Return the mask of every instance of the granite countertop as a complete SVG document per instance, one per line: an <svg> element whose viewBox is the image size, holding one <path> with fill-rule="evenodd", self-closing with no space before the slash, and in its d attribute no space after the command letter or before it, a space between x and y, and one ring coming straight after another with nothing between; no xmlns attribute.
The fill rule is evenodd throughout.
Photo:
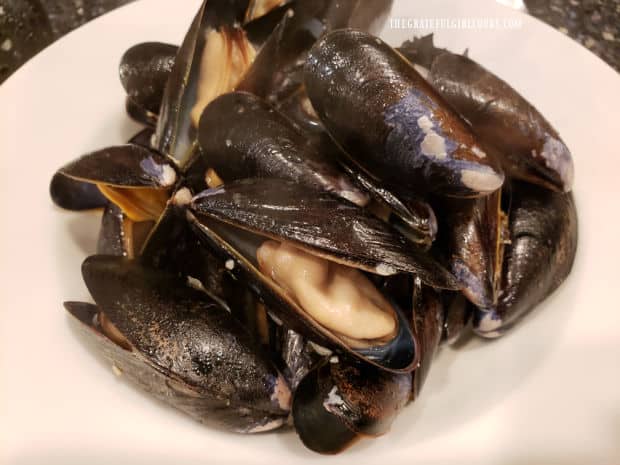
<svg viewBox="0 0 620 465"><path fill-rule="evenodd" d="M106 12L134 0L0 0L0 84L26 61L47 45L73 29ZM530 13L581 43L620 72L620 0L524 0Z"/></svg>

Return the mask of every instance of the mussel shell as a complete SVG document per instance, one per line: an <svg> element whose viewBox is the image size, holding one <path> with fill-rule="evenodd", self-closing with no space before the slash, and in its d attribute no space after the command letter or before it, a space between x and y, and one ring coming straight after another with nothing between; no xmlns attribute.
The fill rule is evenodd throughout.
<svg viewBox="0 0 620 465"><path fill-rule="evenodd" d="M149 127L143 129L134 135L128 142L129 144L140 145L148 148L152 148L152 141L154 133L154 129Z"/></svg>
<svg viewBox="0 0 620 465"><path fill-rule="evenodd" d="M289 295L269 278L263 275L249 257L256 252L256 235L233 240L229 238L233 233L236 237L244 235L242 231L232 231L226 228L222 229L220 224L199 219L188 211L188 219L193 225L197 234L206 246L230 264L230 272L237 280L247 283L255 294L271 309L283 325L301 334L312 342L340 353L348 353L351 358L356 358L376 366L381 369L394 372L409 372L415 368L417 361L417 342L410 331L407 320L395 302L390 302L396 313L398 320L398 334L388 343L374 348L354 350L343 339L309 317Z"/></svg>
<svg viewBox="0 0 620 465"><path fill-rule="evenodd" d="M138 108L155 115L159 113L165 87L172 70L178 50L178 46L157 42L147 42L135 45L126 51L121 60L119 71L121 82L127 94L128 99Z"/></svg>
<svg viewBox="0 0 620 465"><path fill-rule="evenodd" d="M448 103L470 122L475 133L488 145L494 146L498 151L497 156L507 173L512 177L540 185L553 190L566 192L571 190L574 174L574 168L571 154L557 132L538 110L506 82L467 56L455 54L443 49L434 48L432 35L402 45L408 57L430 69L428 80Z"/></svg>
<svg viewBox="0 0 620 465"><path fill-rule="evenodd" d="M284 327L279 350L284 366L284 374L291 388L294 392L301 381L308 374L318 361L318 355L309 348L308 341L300 334Z"/></svg>
<svg viewBox="0 0 620 465"><path fill-rule="evenodd" d="M298 91L303 81L303 66L307 53L320 36L331 30L351 27L378 32L391 8L392 0L374 0L370 2L366 0L297 0L277 9L277 13L281 19L262 47L253 64L236 89L250 92L263 98L274 104L282 102ZM247 33L250 38L256 34ZM287 12L282 16L282 10ZM250 28L251 23L245 26Z"/></svg>
<svg viewBox="0 0 620 465"><path fill-rule="evenodd" d="M137 104L134 100L129 97L126 97L125 102L125 108L128 116L136 122L152 128L156 127L158 119L158 114L152 112Z"/></svg>
<svg viewBox="0 0 620 465"><path fill-rule="evenodd" d="M247 71L235 89L242 91L249 92L274 103L284 100L295 92L302 83L302 76L301 72L306 54L323 32L325 27L323 23L317 20L323 12L323 0L319 0L316 4L308 2L295 9L288 9L257 55L252 65Z"/></svg>
<svg viewBox="0 0 620 465"><path fill-rule="evenodd" d="M285 1L280 5L272 9L264 15L255 18L245 23L243 27L246 32L249 41L253 44L256 49L262 48L285 15L297 1L293 0L291 1Z"/></svg>
<svg viewBox="0 0 620 465"><path fill-rule="evenodd" d="M231 315L203 292L187 287L184 279L145 268L134 262L119 257L93 256L84 261L82 270L85 281L98 306L131 346L132 350L113 353L121 358L114 363L127 364L130 371L139 361L158 376L144 377L144 370L137 378L123 366L131 380L150 390L156 396L201 421L208 421L238 432L258 432L280 426L286 419L290 394L285 381L264 353L252 340L251 336L233 319Z"/></svg>
<svg viewBox="0 0 620 465"><path fill-rule="evenodd" d="M153 150L141 145L131 144L109 147L85 155L59 169L60 174L76 180L119 187L138 188L170 188L177 180L175 167L168 158Z"/></svg>
<svg viewBox="0 0 620 465"><path fill-rule="evenodd" d="M425 36L415 37L411 40L405 40L397 50L400 53L412 63L416 64L430 70L434 60L440 55L448 51L447 49L434 47L434 34L431 33Z"/></svg>
<svg viewBox="0 0 620 465"><path fill-rule="evenodd" d="M360 435L369 436L378 436L388 432L394 419L407 402L411 391L411 375L388 373L367 365L352 363L343 360L336 363L324 363L312 371L301 381L294 394L292 412L295 428L303 443L310 449L320 453L333 454L341 451L353 443Z"/></svg>
<svg viewBox="0 0 620 465"><path fill-rule="evenodd" d="M504 214L501 209L501 191L497 191L487 196L474 199L438 199L434 204L440 217L440 233L436 245L445 255L451 271L462 284L462 292L473 304L482 307L491 307L497 302L498 286L498 278L501 271L504 244L507 234Z"/></svg>
<svg viewBox="0 0 620 465"><path fill-rule="evenodd" d="M491 155L484 152L468 126L417 72L407 60L381 40L363 32L351 30L339 30L326 35L313 46L305 66L305 86L313 106L329 133L358 164L371 175L387 184L390 191L419 193L429 191L448 196L473 197L487 194L501 187L504 177Z"/></svg>
<svg viewBox="0 0 620 465"><path fill-rule="evenodd" d="M424 248L430 247L435 239L438 229L437 219L434 211L430 204L418 197L412 196L397 196L379 182L357 169L345 164L345 169L362 186L370 193L374 200L387 207L395 217L392 222L404 236L416 244Z"/></svg>
<svg viewBox="0 0 620 465"><path fill-rule="evenodd" d="M537 109L508 84L466 56L444 53L435 60L431 69L430 78L433 85L449 103L467 119L481 139L496 147L505 170L512 177L535 183L551 189L566 192L571 191L574 175L574 168L571 153L560 137L558 133Z"/></svg>
<svg viewBox="0 0 620 465"><path fill-rule="evenodd" d="M76 211L101 208L105 207L108 201L99 190L96 185L70 178L60 173L55 173L50 183L50 195L54 204L61 208Z"/></svg>
<svg viewBox="0 0 620 465"><path fill-rule="evenodd" d="M365 210L329 194L310 190L294 183L268 179L255 179L233 182L222 187L203 192L193 200L191 209L199 217L207 217L280 241L286 241L305 249L316 255L323 256L337 262L344 262L363 270L382 275L390 275L402 272L418 274L423 282L438 288L455 289L460 288L453 276L431 257L419 250L392 227L373 216Z"/></svg>
<svg viewBox="0 0 620 465"><path fill-rule="evenodd" d="M234 92L219 97L209 104L203 113L200 122L198 138L206 162L226 182L242 179L255 178L267 178L289 180L305 186L334 193L359 205L365 205L369 200L366 194L356 187L335 161L308 143L308 138L286 118L261 99L251 94L242 92Z"/></svg>
<svg viewBox="0 0 620 465"><path fill-rule="evenodd" d="M419 342L420 354L420 362L418 367L412 374L413 379L412 386L412 400L417 399L419 395L439 346L442 339L444 323L444 308L440 293L434 289L423 285L418 278L414 278L413 305L413 315L412 324L413 332Z"/></svg>
<svg viewBox="0 0 620 465"><path fill-rule="evenodd" d="M444 309L444 320L443 327L442 342L451 345L455 344L461 341L466 335L471 333L472 306L467 300L462 293L458 293L446 291L442 293L442 298Z"/></svg>
<svg viewBox="0 0 620 465"><path fill-rule="evenodd" d="M131 220L124 214L120 208L112 203L109 203L104 210L97 245L97 254L121 256L131 258L138 256L145 241L154 224L152 221L139 222L135 222Z"/></svg>
<svg viewBox="0 0 620 465"><path fill-rule="evenodd" d="M474 316L474 329L476 333L485 337L497 337L513 326L524 316L559 287L571 271L577 249L578 235L578 222L574 200L570 193L558 193L526 183L514 182L512 188L512 202L509 222L510 236L510 244L506 246L500 287L501 294L496 307L484 309L476 309Z"/></svg>
<svg viewBox="0 0 620 465"><path fill-rule="evenodd" d="M250 0L205 0L193 21L175 58L175 63L165 88L156 131L156 148L176 160L182 168L195 153L195 129L191 120L191 112L196 100L203 51L206 44L206 37L209 30L223 31L227 34L238 30L244 18Z"/></svg>

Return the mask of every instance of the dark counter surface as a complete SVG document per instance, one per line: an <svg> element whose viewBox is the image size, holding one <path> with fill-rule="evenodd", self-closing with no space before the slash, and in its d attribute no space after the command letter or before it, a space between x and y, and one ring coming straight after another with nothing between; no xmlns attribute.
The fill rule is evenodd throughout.
<svg viewBox="0 0 620 465"><path fill-rule="evenodd" d="M50 43L75 28L100 15L133 0L0 0L0 83L26 61ZM530 13L581 43L620 72L620 0L525 0Z"/></svg>

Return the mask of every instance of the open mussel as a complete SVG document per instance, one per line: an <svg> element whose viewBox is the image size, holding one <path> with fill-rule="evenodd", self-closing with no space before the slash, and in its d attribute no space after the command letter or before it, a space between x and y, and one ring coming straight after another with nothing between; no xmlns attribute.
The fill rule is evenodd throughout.
<svg viewBox="0 0 620 465"><path fill-rule="evenodd" d="M498 149L498 157L507 173L512 177L533 183L562 192L570 191L573 183L574 169L571 154L557 132L537 109L507 83L467 56L452 53L447 50L435 48L432 35L406 42L400 49L411 60L429 68L428 79L434 89L470 123L477 136L486 143Z"/></svg>
<svg viewBox="0 0 620 465"><path fill-rule="evenodd" d="M372 176L381 180L397 193L401 191L417 193L431 191L442 195L472 197L489 194L501 187L505 178L493 159L478 142L468 126L401 55L378 38L360 31L340 30L326 35L313 46L305 67L305 86L313 107L331 136L359 166Z"/></svg>
<svg viewBox="0 0 620 465"><path fill-rule="evenodd" d="M122 257L94 256L87 259L82 266L84 279L97 305L66 303L68 311L80 321L87 334L95 339L103 352L126 378L159 399L181 410L199 421L214 424L238 432L248 433L265 431L276 428L285 423L289 410L291 394L287 383L262 350L228 312L203 292L188 287L186 281L160 271L150 270Z"/></svg>
<svg viewBox="0 0 620 465"><path fill-rule="evenodd" d="M369 197L352 182L336 161L322 153L308 141L307 137L285 117L260 98L248 93L236 92L224 95L213 101L205 110L201 118L198 138L206 164L210 166L224 182L250 178L267 178L289 180L305 186L331 192L361 206L367 205Z"/></svg>
<svg viewBox="0 0 620 465"><path fill-rule="evenodd" d="M395 303L381 293L363 272L381 275L390 275L402 272L418 272L422 280L440 288L456 288L456 282L452 276L429 256L418 250L394 229L357 206L326 193L309 190L298 185L270 179L234 182L202 193L192 200L190 218L199 234L209 246L230 258L231 268L240 273L240 279L249 280L258 294L286 326L331 349L344 352L388 370L409 371L414 368L418 356L415 342L406 319Z"/></svg>
<svg viewBox="0 0 620 465"><path fill-rule="evenodd" d="M512 197L509 221L509 242L506 246L500 283L500 294L497 304L490 308L477 308L474 315L474 329L477 334L487 337L496 337L502 334L554 291L561 284L571 271L576 252L578 234L576 209L571 193L558 193L526 183L514 182L512 188Z"/></svg>
<svg viewBox="0 0 620 465"><path fill-rule="evenodd" d="M161 152L173 157L182 168L195 155L196 129L203 110L211 100L222 94L234 89L253 61L256 54L254 47L249 41L242 26L249 2L245 0L228 1L224 0L205 0L194 20L178 52L173 69L166 86L156 133L156 146Z"/></svg>
<svg viewBox="0 0 620 465"><path fill-rule="evenodd" d="M155 220L160 216L168 199L169 193L177 180L177 172L175 166L166 157L144 146L133 144L128 144L120 146L114 146L87 154L64 166L58 171L61 175L77 181L94 184L98 187L102 194L112 202L119 206L130 219L137 222Z"/></svg>
<svg viewBox="0 0 620 465"><path fill-rule="evenodd" d="M370 365L351 362L337 359L321 363L304 377L294 393L292 408L293 422L297 433L304 444L313 451L325 454L334 454L342 451L362 437L376 437L388 432L393 421L401 409L407 404L411 391L411 375L386 372Z"/></svg>

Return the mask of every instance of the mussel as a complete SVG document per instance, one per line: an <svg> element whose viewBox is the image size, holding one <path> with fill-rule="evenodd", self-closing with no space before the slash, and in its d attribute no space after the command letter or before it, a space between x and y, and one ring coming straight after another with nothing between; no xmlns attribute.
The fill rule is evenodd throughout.
<svg viewBox="0 0 620 465"><path fill-rule="evenodd" d="M178 52L173 69L166 86L156 133L156 147L163 153L173 158L182 167L195 156L195 140L196 130L201 113L211 100L222 94L233 90L254 59L256 52L241 25L244 19L249 4L248 0L236 0L231 2L223 0L205 0L195 18Z"/></svg>
<svg viewBox="0 0 620 465"><path fill-rule="evenodd" d="M285 380L259 346L255 344L244 328L233 319L229 313L204 293L189 287L184 279L142 267L134 261L112 256L92 256L85 261L82 269L85 282L97 304L67 303L66 307L72 315L78 319L89 336L95 338L101 349L123 375L146 391L202 422L207 422L234 431L247 433L266 431L279 427L285 423L290 408L291 392Z"/></svg>
<svg viewBox="0 0 620 465"><path fill-rule="evenodd" d="M500 294L497 304L489 308L477 308L474 314L474 329L476 333L485 337L498 337L510 328L537 305L559 287L571 271L577 249L578 227L575 203L570 193L559 193L529 184L514 181L512 188L512 197L509 224L509 243L506 247L500 283Z"/></svg>
<svg viewBox="0 0 620 465"><path fill-rule="evenodd" d="M355 205L332 196L278 180L256 179L237 182L203 192L192 200L190 218L205 243L232 259L231 267L240 273L240 279L250 280L257 293L277 315L284 325L299 332L317 343L389 370L406 371L413 369L418 356L415 342L403 314L388 296L383 296L362 271L382 275L391 275L400 272L417 272L423 281L442 288L456 288L456 281L446 270L389 226Z"/></svg>
<svg viewBox="0 0 620 465"><path fill-rule="evenodd" d="M146 42L134 46L127 50L121 60L119 71L121 82L127 94L126 107L130 115L139 122L152 126L156 125L165 87L175 62L178 46L156 42Z"/></svg>
<svg viewBox="0 0 620 465"><path fill-rule="evenodd" d="M157 152L140 145L131 144L111 147L87 154L61 168L58 172L63 176L82 182L95 184L104 196L120 207L129 218L134 221L146 221L158 219L163 210L168 199L169 193L177 180L177 172L175 166L168 159Z"/></svg>
<svg viewBox="0 0 620 465"><path fill-rule="evenodd" d="M486 143L498 149L498 157L507 173L512 177L533 183L562 192L570 191L573 183L574 171L571 153L557 132L537 109L507 83L467 56L452 53L447 50L436 48L432 35L406 42L399 50L414 62L429 68L428 79L433 88L471 124L474 132Z"/></svg>
<svg viewBox="0 0 620 465"><path fill-rule="evenodd" d="M491 307L497 302L499 279L502 265L504 245L508 239L507 218L501 206L501 189L487 196L473 199L438 199L435 210L441 213L440 233L436 246L445 254L451 270L463 286L462 292L473 304L482 307Z"/></svg>
<svg viewBox="0 0 620 465"><path fill-rule="evenodd" d="M309 54L304 73L306 89L312 105L329 133L359 167L372 176L386 183L397 192L401 191L419 193L431 191L442 195L472 197L489 194L502 186L505 177L490 154L486 153L467 125L418 73L409 62L380 39L359 31L339 30L326 35L315 44Z"/></svg>
<svg viewBox="0 0 620 465"><path fill-rule="evenodd" d="M322 363L304 377L295 392L292 405L293 422L297 433L305 446L314 451L325 454L335 454L347 448L363 436L374 437L387 433L394 419L407 402L411 392L411 375L386 372L369 365L350 362L336 359Z"/></svg>

